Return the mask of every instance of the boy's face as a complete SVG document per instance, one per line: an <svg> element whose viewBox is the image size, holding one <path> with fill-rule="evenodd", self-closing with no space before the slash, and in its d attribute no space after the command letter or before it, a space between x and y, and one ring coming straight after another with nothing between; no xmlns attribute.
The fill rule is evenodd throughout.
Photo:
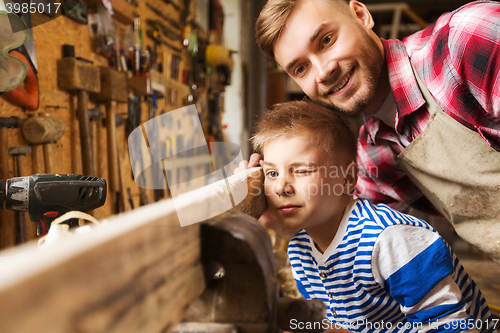
<svg viewBox="0 0 500 333"><path fill-rule="evenodd" d="M310 98L321 101L347 113L354 114L364 111L371 112L366 108L371 106L373 98L378 96L377 92L384 62L382 44L378 45L370 34L372 25L370 21L364 16L366 7L353 0L349 5L349 14L337 8L338 4L327 0L305 0L299 3L287 20L280 37L274 47L275 59L280 65Z"/></svg>
<svg viewBox="0 0 500 333"><path fill-rule="evenodd" d="M307 136L307 132L296 136L287 135L279 137L266 144L263 149L264 159L263 167L265 176L264 186L270 208L278 217L285 228L291 230L305 229L309 232L319 232L331 230L341 220L344 209L349 200L348 192L354 187L351 180L350 188L344 184L344 174L349 172L346 165L335 165L330 162L330 158L324 149L313 143Z"/></svg>

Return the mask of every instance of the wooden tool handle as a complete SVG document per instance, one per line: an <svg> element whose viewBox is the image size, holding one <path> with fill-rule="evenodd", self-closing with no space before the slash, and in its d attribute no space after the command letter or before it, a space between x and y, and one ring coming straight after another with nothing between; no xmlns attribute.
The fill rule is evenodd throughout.
<svg viewBox="0 0 500 333"><path fill-rule="evenodd" d="M54 168L53 167L52 156L53 152L52 147L52 143L47 143L43 145L44 155L44 165L45 173L53 173Z"/></svg>
<svg viewBox="0 0 500 333"><path fill-rule="evenodd" d="M2 209L0 213L1 215L0 226L1 224L0 233L0 248L2 249L10 247L16 244L15 234L14 213L12 210ZM0 127L0 176L2 180L6 181L6 179L10 177L9 174L9 164L8 143L8 128L4 127Z"/></svg>
<svg viewBox="0 0 500 333"><path fill-rule="evenodd" d="M47 173L44 166L45 164L44 159L45 161L43 145L32 145L31 161L33 173L37 174L38 173Z"/></svg>
<svg viewBox="0 0 500 333"><path fill-rule="evenodd" d="M119 165L117 147L116 122L116 109L117 101L111 101L106 105L107 111L106 121L107 131L108 153L109 179L109 187L113 193L119 192L120 188L119 181Z"/></svg>
<svg viewBox="0 0 500 333"><path fill-rule="evenodd" d="M127 197L126 183L124 167L123 165L121 144L119 141L118 137L116 137L117 153L118 163L117 163L120 167L118 168L119 176L119 192L121 204L121 211L124 212L129 210L128 198Z"/></svg>
<svg viewBox="0 0 500 333"><path fill-rule="evenodd" d="M5 181L8 177L9 179L8 163L9 159L8 150L8 128L4 127L0 127L0 178Z"/></svg>
<svg viewBox="0 0 500 333"><path fill-rule="evenodd" d="M88 93L81 89L78 93L78 108L77 113L79 125L80 137L82 159L83 169L83 174L86 176L95 176L94 169L91 141L90 134L90 125L87 107Z"/></svg>
<svg viewBox="0 0 500 333"><path fill-rule="evenodd" d="M100 169L98 161L99 160L98 149L98 144L99 144L98 140L98 136L97 134L98 130L97 125L97 121L91 121L90 125L91 135L92 148L92 152L94 159L94 172L95 170L97 176L101 177Z"/></svg>

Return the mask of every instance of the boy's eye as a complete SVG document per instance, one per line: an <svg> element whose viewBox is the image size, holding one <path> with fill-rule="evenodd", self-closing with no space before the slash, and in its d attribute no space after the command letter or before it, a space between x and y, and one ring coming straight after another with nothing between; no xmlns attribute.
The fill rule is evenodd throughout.
<svg viewBox="0 0 500 333"><path fill-rule="evenodd" d="M266 173L266 177L274 178L278 176L278 172L274 171L269 171Z"/></svg>
<svg viewBox="0 0 500 333"><path fill-rule="evenodd" d="M306 169L302 169L300 170L296 170L295 172L300 175L303 175L308 174L312 172L312 170Z"/></svg>

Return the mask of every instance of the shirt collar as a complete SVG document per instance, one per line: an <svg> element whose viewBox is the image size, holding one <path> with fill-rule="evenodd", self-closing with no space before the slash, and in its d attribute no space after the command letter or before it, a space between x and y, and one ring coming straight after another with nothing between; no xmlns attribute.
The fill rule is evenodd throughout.
<svg viewBox="0 0 500 333"><path fill-rule="evenodd" d="M378 111L373 116L377 118L383 122L390 127L395 128L395 119L397 115L397 108L396 104L394 100L394 96L391 89L387 95L384 101Z"/></svg>
<svg viewBox="0 0 500 333"><path fill-rule="evenodd" d="M362 114L365 127L365 128L368 138L368 142L371 143L376 144L376 137L379 130L381 121L379 119L368 113L364 113Z"/></svg>
<svg viewBox="0 0 500 333"><path fill-rule="evenodd" d="M414 76L409 57L404 44L398 40L382 40L384 48L390 84L397 107L397 111L395 127L397 133L403 133L403 123L401 119L419 109L425 102ZM367 132L373 143L381 126L381 122L378 118L365 113L364 118Z"/></svg>

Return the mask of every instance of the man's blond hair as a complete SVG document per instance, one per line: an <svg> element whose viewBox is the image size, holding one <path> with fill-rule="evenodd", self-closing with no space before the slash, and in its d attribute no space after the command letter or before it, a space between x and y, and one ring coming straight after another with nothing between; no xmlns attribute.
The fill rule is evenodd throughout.
<svg viewBox="0 0 500 333"><path fill-rule="evenodd" d="M307 135L307 139L319 146L323 148L330 157L331 161L342 162L337 159L342 159L346 162L356 161L357 143L357 138L352 130L349 122L344 115L336 111L331 110L314 102L306 101L292 101L288 102L275 104L271 109L267 111L263 118L257 123L256 132L251 139L255 151L262 153L265 145L278 138L285 135Z"/></svg>
<svg viewBox="0 0 500 333"><path fill-rule="evenodd" d="M274 47L281 34L284 27L290 15L295 8L302 0L268 0L260 13L255 25L256 37L256 41L260 49L274 59ZM345 6L350 0L326 0L338 4L338 8L344 13L346 8Z"/></svg>

